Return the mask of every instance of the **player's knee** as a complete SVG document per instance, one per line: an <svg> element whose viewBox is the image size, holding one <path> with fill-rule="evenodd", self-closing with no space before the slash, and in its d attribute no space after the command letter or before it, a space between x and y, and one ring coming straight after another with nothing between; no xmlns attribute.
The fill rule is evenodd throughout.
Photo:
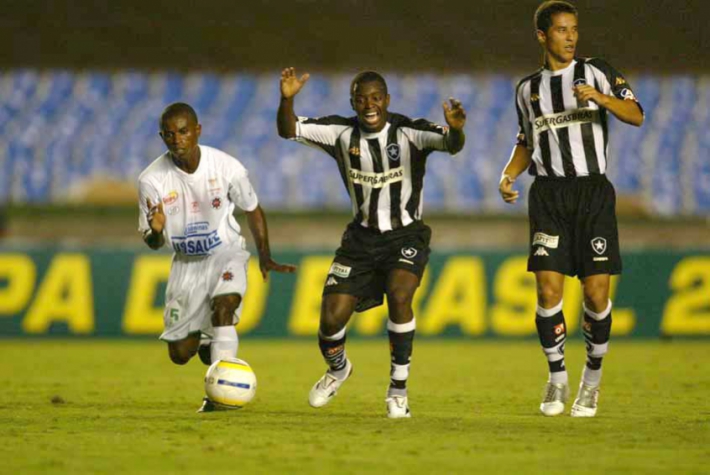
<svg viewBox="0 0 710 475"><path fill-rule="evenodd" d="M347 313L347 309L336 303L329 303L331 304L323 305L321 314L320 325L320 330L323 335L330 336L339 332L345 325L349 316Z"/></svg>
<svg viewBox="0 0 710 475"><path fill-rule="evenodd" d="M609 290L608 286L601 284L586 284L584 287L584 302L586 307L594 312L601 312L605 310L608 304L609 298Z"/></svg>
<svg viewBox="0 0 710 475"><path fill-rule="evenodd" d="M388 301L388 305L396 307L402 309L407 309L411 307L413 299L413 292L407 289L398 288L391 291L387 293Z"/></svg>
<svg viewBox="0 0 710 475"><path fill-rule="evenodd" d="M557 286L547 285L541 285L537 287L538 304L544 308L551 308L557 305L561 302L563 294L562 288L557 288Z"/></svg>
<svg viewBox="0 0 710 475"><path fill-rule="evenodd" d="M192 356L190 351L183 347L173 346L169 346L169 356L172 362L177 365L183 365L187 364L190 360Z"/></svg>
<svg viewBox="0 0 710 475"><path fill-rule="evenodd" d="M212 317L212 322L213 326L223 326L232 325L234 322L234 315L241 302L241 296L237 294L232 295L225 295L217 297L213 300L212 306L213 310Z"/></svg>

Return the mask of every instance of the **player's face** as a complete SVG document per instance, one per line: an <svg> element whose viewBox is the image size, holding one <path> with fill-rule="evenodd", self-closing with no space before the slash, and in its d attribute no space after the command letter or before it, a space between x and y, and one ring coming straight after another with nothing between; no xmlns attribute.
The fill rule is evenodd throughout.
<svg viewBox="0 0 710 475"><path fill-rule="evenodd" d="M378 132L384 128L387 121L388 109L390 98L381 83L374 81L357 84L351 96L351 104L357 115L359 123L362 129L368 132Z"/></svg>
<svg viewBox="0 0 710 475"><path fill-rule="evenodd" d="M193 154L198 145L198 140L201 133L201 126L195 122L195 120L187 114L178 114L167 118L162 122L160 135L171 154L178 159L187 159Z"/></svg>
<svg viewBox="0 0 710 475"><path fill-rule="evenodd" d="M569 13L558 13L552 16L552 24L546 32L538 31L538 40L544 47L549 58L557 63L566 64L570 63L574 59L578 37L578 24L576 15Z"/></svg>

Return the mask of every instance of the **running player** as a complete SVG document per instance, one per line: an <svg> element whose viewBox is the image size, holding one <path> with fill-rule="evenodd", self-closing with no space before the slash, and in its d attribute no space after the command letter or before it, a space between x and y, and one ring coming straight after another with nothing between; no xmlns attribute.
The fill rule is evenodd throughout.
<svg viewBox="0 0 710 475"><path fill-rule="evenodd" d="M160 338L167 342L170 359L176 364L184 365L199 351L203 363L237 357L238 338L235 326L238 322L247 283L247 267L249 256L238 224L233 215L236 206L244 211L257 248L262 276L266 279L269 271L294 272L295 266L278 264L271 259L266 220L244 166L235 158L219 150L198 144L201 128L194 109L185 103L174 103L166 108L160 119L160 135L168 150L148 166L139 176L139 229L146 244L155 251L167 243L174 252L166 294L164 318L165 329ZM214 410L214 405L205 397L200 413ZM209 343L200 347L201 334Z"/></svg>
<svg viewBox="0 0 710 475"><path fill-rule="evenodd" d="M391 378L386 397L387 414L391 418L410 417L407 388L415 325L412 300L428 261L431 229L422 222L422 189L427 157L434 151L459 152L464 146L465 111L460 102L454 99L442 106L448 128L420 119L415 120L388 111L390 98L385 80L380 74L370 71L358 74L351 83L350 98L355 117L330 116L318 119L298 118L294 111L294 98L309 79L308 73L298 77L293 68L286 68L281 75L281 98L277 119L279 135L323 150L335 160L345 187L351 198L354 220L347 227L324 285L319 334L319 346L329 370L313 387L309 395L310 406L321 407L328 403L353 370L345 351L346 325L354 311L361 312L383 303L386 294L389 310L388 330L391 352Z"/></svg>
<svg viewBox="0 0 710 475"><path fill-rule="evenodd" d="M520 193L511 188L517 177L526 170L535 177L529 196L530 240L528 270L535 273L538 297L536 324L541 344L548 361L549 375L540 409L546 417L563 413L568 396L568 378L564 362L566 327L562 313L564 275L576 276L580 279L584 297L584 316L583 331L587 347L587 358L577 396L570 414L576 417L592 417L596 414L601 376L602 358L607 352L612 320L612 303L609 297L610 275L621 273L622 268L615 210L615 190L606 177L608 150L608 113L633 126L640 126L644 119L643 111L626 79L605 61L599 58L575 58L578 36L578 15L575 6L563 1L546 1L539 6L534 17L537 39L545 52L544 67L519 82L516 91L516 105L519 122L517 142L510 159L503 171L499 187L503 200L514 204Z"/></svg>

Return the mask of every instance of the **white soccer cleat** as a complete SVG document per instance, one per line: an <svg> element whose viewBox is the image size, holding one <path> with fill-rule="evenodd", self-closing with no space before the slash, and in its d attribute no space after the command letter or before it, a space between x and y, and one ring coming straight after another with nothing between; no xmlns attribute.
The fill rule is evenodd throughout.
<svg viewBox="0 0 710 475"><path fill-rule="evenodd" d="M597 410L597 405L599 394L599 386L589 386L581 383L577 397L574 402L571 411L571 417L595 417Z"/></svg>
<svg viewBox="0 0 710 475"><path fill-rule="evenodd" d="M542 402L540 405L540 411L546 416L556 416L562 414L569 396L569 387L565 384L548 382L545 387L544 397Z"/></svg>
<svg viewBox="0 0 710 475"><path fill-rule="evenodd" d="M408 396L401 396L395 395L393 396L389 396L386 398L387 410L387 414L388 418L392 419L403 418L410 418L411 414L410 410L408 406Z"/></svg>
<svg viewBox="0 0 710 475"><path fill-rule="evenodd" d="M337 394L337 391L344 382L352 375L353 367L349 360L347 360L345 369L346 371L346 375L344 379L339 379L332 374L329 370L315 383L309 394L309 403L312 407L317 408L324 406Z"/></svg>

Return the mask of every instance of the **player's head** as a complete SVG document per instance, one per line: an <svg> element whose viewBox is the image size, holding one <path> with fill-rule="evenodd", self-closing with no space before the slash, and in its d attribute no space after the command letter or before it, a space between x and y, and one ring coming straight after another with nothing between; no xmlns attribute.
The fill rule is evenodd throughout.
<svg viewBox="0 0 710 475"><path fill-rule="evenodd" d="M574 59L578 37L578 13L576 7L567 2L558 0L544 1L536 11L534 17L534 22L538 42L544 48L547 55L560 63L568 63Z"/></svg>
<svg viewBox="0 0 710 475"><path fill-rule="evenodd" d="M363 130L370 132L378 132L383 129L387 122L390 98L385 80L379 73L372 71L367 71L357 74L351 83L350 93L351 95L351 104L357 115L360 126Z"/></svg>
<svg viewBox="0 0 710 475"><path fill-rule="evenodd" d="M188 157L196 149L201 132L201 126L198 121L197 115L194 109L189 105L185 103L173 103L166 108L161 115L160 122L160 135L171 154L175 157L180 159Z"/></svg>

